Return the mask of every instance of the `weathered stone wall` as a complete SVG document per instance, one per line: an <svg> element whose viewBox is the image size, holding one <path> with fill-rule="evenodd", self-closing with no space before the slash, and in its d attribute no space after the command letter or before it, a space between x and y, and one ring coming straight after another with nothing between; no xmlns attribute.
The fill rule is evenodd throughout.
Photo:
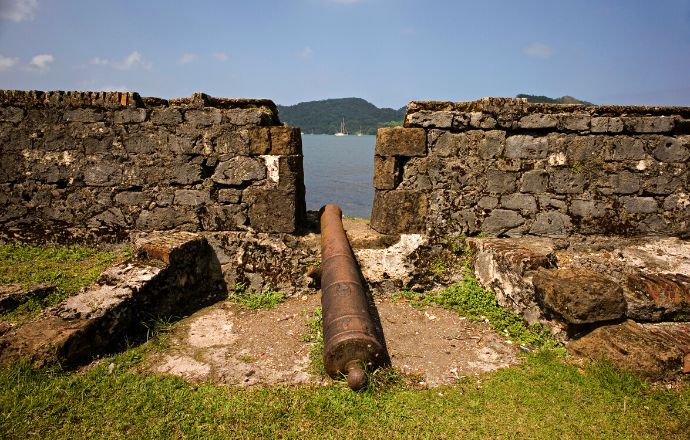
<svg viewBox="0 0 690 440"><path fill-rule="evenodd" d="M197 93L190 98L170 100L143 98L135 93L0 91L0 237L60 240L91 239L99 241L124 239L132 231L150 231L154 230L295 232L305 213L301 142L299 130L280 124L274 103L268 100L220 99Z"/></svg>
<svg viewBox="0 0 690 440"><path fill-rule="evenodd" d="M572 234L659 235L688 236L690 228L690 174L688 168L690 151L690 107L627 107L531 104L520 99L487 98L473 102L413 102L408 105L404 128L379 129L376 143L374 185L376 190L370 225L382 233L428 233L432 234L475 233L515 236L527 234L547 236L567 236Z"/></svg>

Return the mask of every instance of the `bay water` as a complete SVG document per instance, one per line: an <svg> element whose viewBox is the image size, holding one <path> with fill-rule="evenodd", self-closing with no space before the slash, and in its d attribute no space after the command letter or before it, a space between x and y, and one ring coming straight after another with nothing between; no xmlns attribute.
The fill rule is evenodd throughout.
<svg viewBox="0 0 690 440"><path fill-rule="evenodd" d="M373 199L373 165L375 136L371 135L355 136L343 136L302 134L302 138L304 161L304 179L306 190L306 202L308 210L318 210L322 206L329 203L334 203L340 206L344 215L365 218L369 218Z"/></svg>

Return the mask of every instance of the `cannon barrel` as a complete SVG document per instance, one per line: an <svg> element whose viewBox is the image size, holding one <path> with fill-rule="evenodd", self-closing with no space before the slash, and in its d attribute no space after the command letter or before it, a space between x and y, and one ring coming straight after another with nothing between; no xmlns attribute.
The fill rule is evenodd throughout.
<svg viewBox="0 0 690 440"><path fill-rule="evenodd" d="M370 313L368 301L363 288L358 266L343 227L340 208L336 205L325 205L320 212L322 262L321 267L321 280L324 346L323 358L326 371L333 379L346 374L349 387L356 391L366 385L367 379L365 368L373 369L384 363L384 348L377 338L376 330Z"/></svg>

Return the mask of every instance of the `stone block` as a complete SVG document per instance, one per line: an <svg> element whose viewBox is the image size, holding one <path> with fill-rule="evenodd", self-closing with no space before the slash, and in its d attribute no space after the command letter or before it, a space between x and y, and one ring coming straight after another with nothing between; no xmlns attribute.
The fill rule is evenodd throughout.
<svg viewBox="0 0 690 440"><path fill-rule="evenodd" d="M623 317L626 309L626 305L622 289L616 281L586 269L575 269L568 268L551 270L539 269L533 277L533 284L538 298L550 311L570 324L580 325L613 320Z"/></svg>
<svg viewBox="0 0 690 440"><path fill-rule="evenodd" d="M505 131L499 130L491 130L485 132L478 145L478 150L480 158L486 160L500 157L503 153L506 143L506 136Z"/></svg>
<svg viewBox="0 0 690 440"><path fill-rule="evenodd" d="M526 194L511 194L501 197L501 206L507 209L519 211L526 213L532 213L536 212L537 208L536 200L533 196Z"/></svg>
<svg viewBox="0 0 690 440"><path fill-rule="evenodd" d="M208 126L220 124L222 120L222 114L220 109L215 108L206 108L202 109L193 109L185 111L184 118L185 121L190 123L193 127L208 127Z"/></svg>
<svg viewBox="0 0 690 440"><path fill-rule="evenodd" d="M168 230L176 228L186 224L192 224L195 228L198 221L195 212L187 209L168 207L159 207L152 210L142 211L136 221L136 229L143 231L147 231Z"/></svg>
<svg viewBox="0 0 690 440"><path fill-rule="evenodd" d="M238 229L247 224L247 214L245 209L239 205L235 204L233 205L215 205L207 206L205 212L200 216L203 229L209 231L230 231Z"/></svg>
<svg viewBox="0 0 690 440"><path fill-rule="evenodd" d="M171 168L163 169L158 168L154 169L154 173L166 173L169 180L173 183L177 183L181 185L191 185L195 183L201 183L202 168L200 164L196 163L184 162L175 164ZM156 181L155 177L153 178L147 176L147 181Z"/></svg>
<svg viewBox="0 0 690 440"><path fill-rule="evenodd" d="M415 233L421 233L425 231L426 220L428 209L428 203L426 194L417 191L395 190L393 191L376 191L374 199L370 224L373 229L384 234L395 234L402 233L406 234Z"/></svg>
<svg viewBox="0 0 690 440"><path fill-rule="evenodd" d="M105 118L103 113L94 109L75 109L65 111L64 116L64 120L68 122L78 122L87 123L100 122L104 120Z"/></svg>
<svg viewBox="0 0 690 440"><path fill-rule="evenodd" d="M141 154L150 154L157 150L158 140L152 135L141 133L134 133L123 140L123 146L128 153Z"/></svg>
<svg viewBox="0 0 690 440"><path fill-rule="evenodd" d="M587 181L583 173L577 173L569 169L556 169L551 172L549 180L552 190L557 194L577 194L583 192Z"/></svg>
<svg viewBox="0 0 690 440"><path fill-rule="evenodd" d="M518 159L543 159L547 157L549 148L548 137L535 137L528 135L514 135L506 138L505 156L509 158Z"/></svg>
<svg viewBox="0 0 690 440"><path fill-rule="evenodd" d="M470 112L470 120L469 124L471 128L491 129L495 128L497 124L496 119L489 114L481 112Z"/></svg>
<svg viewBox="0 0 690 440"><path fill-rule="evenodd" d="M549 176L547 172L543 170L531 170L524 173L520 182L520 191L524 193L539 193L547 191L548 187L548 180Z"/></svg>
<svg viewBox="0 0 690 440"><path fill-rule="evenodd" d="M602 217L606 214L606 210L604 205L600 202L592 200L575 199L570 202L570 213L575 216L583 218L598 218Z"/></svg>
<svg viewBox="0 0 690 440"><path fill-rule="evenodd" d="M224 204L232 204L241 202L242 191L239 189L225 188L218 190L217 197L218 202Z"/></svg>
<svg viewBox="0 0 690 440"><path fill-rule="evenodd" d="M642 188L644 194L663 195L668 195L683 187L682 186L682 182L686 176L675 176L668 174L661 174L657 176L647 179Z"/></svg>
<svg viewBox="0 0 690 440"><path fill-rule="evenodd" d="M496 208L498 206L499 200L497 197L489 196L484 196L477 202L477 206L478 206L483 209L488 210Z"/></svg>
<svg viewBox="0 0 690 440"><path fill-rule="evenodd" d="M545 212L537 213L535 220L528 233L535 235L550 236L554 237L567 236L572 230L572 223L569 216L560 212L554 211L549 211Z"/></svg>
<svg viewBox="0 0 690 440"><path fill-rule="evenodd" d="M649 322L670 321L690 316L690 277L682 274L660 273L635 273L627 276L624 292L627 305L626 316L632 319Z"/></svg>
<svg viewBox="0 0 690 440"><path fill-rule="evenodd" d="M584 113L564 113L558 115L559 123L558 125L561 129L569 131L587 131L590 129L591 115Z"/></svg>
<svg viewBox="0 0 690 440"><path fill-rule="evenodd" d="M83 170L84 176L84 183L88 186L107 187L116 186L120 184L122 180L122 167L119 163L107 160L100 160L98 161L89 163Z"/></svg>
<svg viewBox="0 0 690 440"><path fill-rule="evenodd" d="M633 133L663 133L672 132L675 124L675 117L663 116L645 116L641 117L623 117L623 122L626 130Z"/></svg>
<svg viewBox="0 0 690 440"><path fill-rule="evenodd" d="M255 181L261 180L266 178L266 166L262 161L253 158L241 156L237 156L221 162L217 166L211 178L215 182L220 184L240 186Z"/></svg>
<svg viewBox="0 0 690 440"><path fill-rule="evenodd" d="M182 113L176 108L161 108L152 110L150 118L151 123L155 125L176 125L182 123L183 119Z"/></svg>
<svg viewBox="0 0 690 440"><path fill-rule="evenodd" d="M374 156L374 162L373 185L375 189L385 190L394 189L399 181L396 157L388 157Z"/></svg>
<svg viewBox="0 0 690 440"><path fill-rule="evenodd" d="M375 154L381 156L405 156L409 157L416 156L424 156L427 154L426 141L426 135L424 130L420 128L407 128L394 127L390 128L380 128L377 133L375 150Z"/></svg>
<svg viewBox="0 0 690 440"><path fill-rule="evenodd" d="M482 232L494 235L499 235L503 234L509 230L521 225L525 223L525 219L518 213L512 210L500 209L494 209L484 221L481 225Z"/></svg>
<svg viewBox="0 0 690 440"><path fill-rule="evenodd" d="M430 111L424 110L406 114L405 127L417 127L430 128L449 129L453 128L453 122L454 116L452 112L446 111Z"/></svg>
<svg viewBox="0 0 690 440"><path fill-rule="evenodd" d="M656 201L653 197L621 197L621 202L625 210L632 213L652 213L658 211L658 205Z"/></svg>
<svg viewBox="0 0 690 440"><path fill-rule="evenodd" d="M270 127L270 154L275 155L302 155L302 144L300 130L299 128L284 126Z"/></svg>
<svg viewBox="0 0 690 440"><path fill-rule="evenodd" d="M24 117L24 113L23 109L15 107L10 106L8 107L0 107L0 121L14 123L19 123Z"/></svg>
<svg viewBox="0 0 690 440"><path fill-rule="evenodd" d="M630 194L637 193L640 188L640 180L638 176L632 173L624 171L616 174L609 175L609 183L612 189L615 194Z"/></svg>
<svg viewBox="0 0 690 440"><path fill-rule="evenodd" d="M460 143L465 139L466 133L456 134L444 131L430 144L430 154L432 154L441 157L454 157L458 155L458 150Z"/></svg>
<svg viewBox="0 0 690 440"><path fill-rule="evenodd" d="M223 112L224 116L224 121L230 124L238 126L256 126L267 125L274 118L260 108L249 108L247 109L228 109Z"/></svg>
<svg viewBox="0 0 690 440"><path fill-rule="evenodd" d="M518 124L519 128L526 129L542 129L555 128L558 124L558 116L551 114L531 114L520 118Z"/></svg>
<svg viewBox="0 0 690 440"><path fill-rule="evenodd" d="M260 189L252 189L244 192L243 196L243 200L249 203L249 222L251 227L260 232L273 232L292 233L296 230L301 214L299 211L300 205L295 193L285 191L278 189L258 190Z"/></svg>
<svg viewBox="0 0 690 440"><path fill-rule="evenodd" d="M303 170L303 157L300 155L294 155L290 156L278 156L278 188L281 189L292 192L303 192L304 171Z"/></svg>
<svg viewBox="0 0 690 440"><path fill-rule="evenodd" d="M621 117L591 117L591 133L621 133L624 128L624 123Z"/></svg>
<svg viewBox="0 0 690 440"><path fill-rule="evenodd" d="M145 109L141 108L129 108L124 110L115 111L113 115L113 119L115 123L121 124L140 123L145 121L147 114Z"/></svg>
<svg viewBox="0 0 690 440"><path fill-rule="evenodd" d="M516 188L516 181L518 174L514 172L507 172L491 169L486 172L486 190L491 193L500 194L505 194L514 192Z"/></svg>
<svg viewBox="0 0 690 440"><path fill-rule="evenodd" d="M234 155L242 155L247 154L249 147L249 141L245 133L238 131L229 131L223 130L214 136L213 142L213 149L216 154L223 155L227 154Z"/></svg>
<svg viewBox="0 0 690 440"><path fill-rule="evenodd" d="M690 136L680 136L676 137L663 137L658 140L652 151L653 156L658 160L662 162L686 162L690 157Z"/></svg>
<svg viewBox="0 0 690 440"><path fill-rule="evenodd" d="M646 378L653 380L661 380L675 378L682 369L684 356L690 352L690 324L685 322L656 324L640 324L628 319L624 323L599 327L586 335L567 344L567 349L572 353L594 359L604 359L615 364L621 369L630 370Z"/></svg>
<svg viewBox="0 0 690 440"><path fill-rule="evenodd" d="M211 203L210 191L206 189L202 190L181 189L175 191L173 204L178 205L192 206L196 206Z"/></svg>
<svg viewBox="0 0 690 440"><path fill-rule="evenodd" d="M251 127L240 131L245 137L245 133L248 143L248 151L250 155L260 155L271 154L271 133L269 127Z"/></svg>
<svg viewBox="0 0 690 440"><path fill-rule="evenodd" d="M139 191L124 191L115 195L115 202L119 204L128 207L136 207L147 206L151 201L151 197L149 194Z"/></svg>
<svg viewBox="0 0 690 440"><path fill-rule="evenodd" d="M608 147L605 156L606 160L640 160L645 158L645 148L644 141L640 139L627 136L615 136L608 139Z"/></svg>

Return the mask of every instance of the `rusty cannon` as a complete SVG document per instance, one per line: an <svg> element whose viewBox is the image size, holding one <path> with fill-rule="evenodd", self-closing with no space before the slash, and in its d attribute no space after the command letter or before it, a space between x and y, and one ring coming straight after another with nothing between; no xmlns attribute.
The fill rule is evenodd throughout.
<svg viewBox="0 0 690 440"><path fill-rule="evenodd" d="M343 227L341 209L336 205L329 204L320 209L320 217L322 261L320 271L322 300L324 347L323 358L326 371L333 379L346 375L349 387L355 390L363 389L367 382L366 369L373 369L385 362L385 349L377 337L376 329L370 313L369 304L363 288L358 266Z"/></svg>

